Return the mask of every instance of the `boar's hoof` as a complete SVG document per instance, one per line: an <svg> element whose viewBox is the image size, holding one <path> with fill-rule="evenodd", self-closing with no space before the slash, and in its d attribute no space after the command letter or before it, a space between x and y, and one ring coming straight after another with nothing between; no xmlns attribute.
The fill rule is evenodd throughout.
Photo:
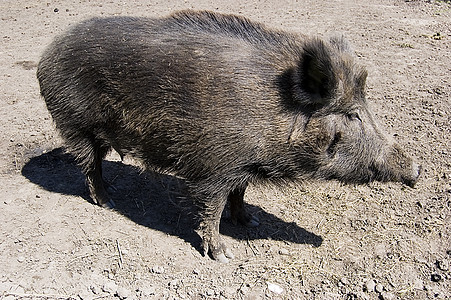
<svg viewBox="0 0 451 300"><path fill-rule="evenodd" d="M259 218L243 211L236 213L232 212L232 222L235 226L239 223L247 227L252 228L259 226L260 223Z"/></svg>
<svg viewBox="0 0 451 300"><path fill-rule="evenodd" d="M114 209L115 207L116 206L114 201L112 200L110 200L105 203L104 203L100 205L104 208L110 209Z"/></svg>
<svg viewBox="0 0 451 300"><path fill-rule="evenodd" d="M235 258L233 254L229 248L222 243L221 244L220 242L219 247L212 248L214 247L209 248L211 249L211 254L213 258L214 259L222 263L228 263L229 261L229 259L233 259Z"/></svg>
<svg viewBox="0 0 451 300"><path fill-rule="evenodd" d="M202 244L204 255L210 255L213 259L222 263L228 263L229 259L233 259L235 258L232 252L231 251L223 242L219 241L219 243L212 243L212 239L207 239L211 241L209 243L205 238Z"/></svg>
<svg viewBox="0 0 451 300"><path fill-rule="evenodd" d="M229 249L225 249L226 253L221 253L215 257L215 261L216 260L221 263L227 263L229 262L229 258L232 259L234 259L234 256Z"/></svg>
<svg viewBox="0 0 451 300"><path fill-rule="evenodd" d="M250 228L256 227L260 225L259 218L255 216L251 216L251 219L246 224L247 227L252 227Z"/></svg>
<svg viewBox="0 0 451 300"><path fill-rule="evenodd" d="M239 222L247 227L252 228L256 227L260 225L259 218L255 216L251 215L248 215L245 220L239 220L241 221Z"/></svg>

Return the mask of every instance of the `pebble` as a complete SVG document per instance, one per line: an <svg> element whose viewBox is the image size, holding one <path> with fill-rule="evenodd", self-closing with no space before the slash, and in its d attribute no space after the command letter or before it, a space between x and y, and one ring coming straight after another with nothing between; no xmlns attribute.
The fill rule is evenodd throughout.
<svg viewBox="0 0 451 300"><path fill-rule="evenodd" d="M288 252L290 251L284 248L280 248L282 249L279 249L279 254L282 255L289 255L290 253Z"/></svg>
<svg viewBox="0 0 451 300"><path fill-rule="evenodd" d="M382 300L394 300L396 298L395 295L389 292L382 292L380 296Z"/></svg>
<svg viewBox="0 0 451 300"><path fill-rule="evenodd" d="M244 295L248 294L249 292L249 288L245 285L241 287L239 291Z"/></svg>
<svg viewBox="0 0 451 300"><path fill-rule="evenodd" d="M375 291L379 293L382 293L384 290L384 288L382 284L377 284L375 287Z"/></svg>
<svg viewBox="0 0 451 300"><path fill-rule="evenodd" d="M117 290L117 296L121 299L125 299L130 297L131 295L131 291L123 287L119 287Z"/></svg>
<svg viewBox="0 0 451 300"><path fill-rule="evenodd" d="M138 293L139 292L142 298L147 298L151 296L156 294L156 288L152 286L148 287L140 288L139 289Z"/></svg>
<svg viewBox="0 0 451 300"><path fill-rule="evenodd" d="M159 266L155 266L152 268L152 272L157 274L161 274L164 273L164 267Z"/></svg>
<svg viewBox="0 0 451 300"><path fill-rule="evenodd" d="M179 288L179 287L181 283L179 279L174 279L170 281L168 285L172 288L175 289Z"/></svg>
<svg viewBox="0 0 451 300"><path fill-rule="evenodd" d="M100 287L96 286L91 286L90 289L92 292L92 293L96 294L96 295L101 293L102 291Z"/></svg>
<svg viewBox="0 0 451 300"><path fill-rule="evenodd" d="M276 294L282 294L283 292L283 287L282 289L279 285L268 282L267 281L268 288L270 291Z"/></svg>
<svg viewBox="0 0 451 300"><path fill-rule="evenodd" d="M214 290L210 289L209 288L206 292L207 296L211 296L210 297L214 295L215 294Z"/></svg>
<svg viewBox="0 0 451 300"><path fill-rule="evenodd" d="M84 291L86 292L79 293L78 296L81 300L93 300L94 298L94 296L90 293L88 292L90 291Z"/></svg>
<svg viewBox="0 0 451 300"><path fill-rule="evenodd" d="M15 293L19 294L23 294L25 293L25 289L21 286L17 286L13 291Z"/></svg>
<svg viewBox="0 0 451 300"><path fill-rule="evenodd" d="M443 260L438 260L437 262L437 266L440 270L444 271L448 271L449 267L449 261L445 259Z"/></svg>
<svg viewBox="0 0 451 300"><path fill-rule="evenodd" d="M105 283L102 289L103 291L114 295L115 294L116 294L118 288L117 284L112 281L109 281Z"/></svg>
<svg viewBox="0 0 451 300"><path fill-rule="evenodd" d="M374 280L370 280L366 282L364 286L366 291L371 292L375 291L376 284Z"/></svg>
<svg viewBox="0 0 451 300"><path fill-rule="evenodd" d="M423 200L421 200L416 203L420 208L426 207L425 206L425 201Z"/></svg>
<svg viewBox="0 0 451 300"><path fill-rule="evenodd" d="M424 288L424 284L422 280L418 278L417 277L414 281L413 287L418 290L423 290Z"/></svg>
<svg viewBox="0 0 451 300"><path fill-rule="evenodd" d="M17 259L17 260L19 263L23 263L25 261L25 257L21 256L20 255Z"/></svg>

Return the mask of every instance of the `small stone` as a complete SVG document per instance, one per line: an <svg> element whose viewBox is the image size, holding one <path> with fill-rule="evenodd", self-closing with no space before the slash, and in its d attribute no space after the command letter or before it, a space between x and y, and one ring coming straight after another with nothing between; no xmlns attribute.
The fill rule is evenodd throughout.
<svg viewBox="0 0 451 300"><path fill-rule="evenodd" d="M244 295L247 295L249 292L249 287L247 285L243 285L240 289L239 291Z"/></svg>
<svg viewBox="0 0 451 300"><path fill-rule="evenodd" d="M56 7L54 10L55 13L58 13L59 11L58 7L57 9Z"/></svg>
<svg viewBox="0 0 451 300"><path fill-rule="evenodd" d="M23 263L25 261L25 257L21 256L20 255L17 259L17 260L19 263Z"/></svg>
<svg viewBox="0 0 451 300"><path fill-rule="evenodd" d="M364 287L366 291L371 292L375 291L376 284L374 280L370 280L366 282Z"/></svg>
<svg viewBox="0 0 451 300"><path fill-rule="evenodd" d="M131 295L131 291L123 287L119 287L117 290L117 296L121 299L126 299L130 297Z"/></svg>
<svg viewBox="0 0 451 300"><path fill-rule="evenodd" d="M103 291L111 294L114 295L117 293L118 286L113 281L109 281L105 283L102 289Z"/></svg>
<svg viewBox="0 0 451 300"><path fill-rule="evenodd" d="M94 299L94 295L91 295L93 294L88 292L90 291L84 291L86 292L82 292L78 294L78 297L82 300L92 300Z"/></svg>
<svg viewBox="0 0 451 300"><path fill-rule="evenodd" d="M414 281L413 287L418 290L423 290L424 288L424 284L422 280L418 278L417 277Z"/></svg>
<svg viewBox="0 0 451 300"><path fill-rule="evenodd" d="M13 292L19 294L23 294L25 293L25 289L21 286L17 286L16 288L12 290Z"/></svg>
<svg viewBox="0 0 451 300"><path fill-rule="evenodd" d="M101 293L102 291L100 287L96 286L91 286L90 289L92 292L92 293L96 294L96 295Z"/></svg>
<svg viewBox="0 0 451 300"><path fill-rule="evenodd" d="M432 274L431 276L431 280L434 282L438 282L442 280L442 276L439 274Z"/></svg>
<svg viewBox="0 0 451 300"><path fill-rule="evenodd" d="M443 260L438 260L437 263L436 262L438 268L443 271L448 271L449 267L449 261L445 259Z"/></svg>
<svg viewBox="0 0 451 300"><path fill-rule="evenodd" d="M389 292L382 292L380 296L382 300L394 300L396 298L395 295Z"/></svg>
<svg viewBox="0 0 451 300"><path fill-rule="evenodd" d="M375 287L375 291L379 293L382 293L384 290L384 288L382 284L377 284Z"/></svg>
<svg viewBox="0 0 451 300"><path fill-rule="evenodd" d="M346 278L344 277L340 279L340 282L344 285L348 285L349 284L349 280Z"/></svg>
<svg viewBox="0 0 451 300"><path fill-rule="evenodd" d="M276 294L282 294L283 292L283 288L282 288L278 285L273 283L267 282L268 289L272 292Z"/></svg>
<svg viewBox="0 0 451 300"><path fill-rule="evenodd" d="M198 269L194 269L193 272L193 274L198 275L200 274L200 271Z"/></svg>
<svg viewBox="0 0 451 300"><path fill-rule="evenodd" d="M210 289L209 288L206 292L207 296L211 296L210 297L214 295L215 294L214 290Z"/></svg>
<svg viewBox="0 0 451 300"><path fill-rule="evenodd" d="M282 248L279 250L279 254L282 255L289 255L290 253L288 252L290 251L284 248Z"/></svg>
<svg viewBox="0 0 451 300"><path fill-rule="evenodd" d="M321 281L322 284L326 286L330 286L331 284L331 282L327 279L325 279Z"/></svg>
<svg viewBox="0 0 451 300"><path fill-rule="evenodd" d="M160 266L155 266L152 268L152 272L156 274L160 274L164 273L164 268Z"/></svg>
<svg viewBox="0 0 451 300"><path fill-rule="evenodd" d="M141 288L140 287L138 292L139 292L142 298L148 298L150 296L155 295L156 291L156 288L152 286L149 287Z"/></svg>
<svg viewBox="0 0 451 300"><path fill-rule="evenodd" d="M180 280L176 279L174 279L169 282L169 286L174 289L177 289L178 288L180 284Z"/></svg>

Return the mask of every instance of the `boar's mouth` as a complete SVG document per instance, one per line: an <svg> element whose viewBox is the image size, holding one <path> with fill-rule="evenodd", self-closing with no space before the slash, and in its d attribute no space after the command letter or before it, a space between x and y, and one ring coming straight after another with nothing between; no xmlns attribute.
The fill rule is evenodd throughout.
<svg viewBox="0 0 451 300"><path fill-rule="evenodd" d="M412 172L406 176L402 176L401 178L403 183L413 188L417 182L422 171L422 166L418 165L415 163L413 163L412 166Z"/></svg>
<svg viewBox="0 0 451 300"><path fill-rule="evenodd" d="M386 182L390 181L401 182L412 188L415 186L421 173L422 167L415 163L411 163L410 168L405 169L397 170L382 169L377 167L375 164L371 164L368 169L370 174L370 181L375 181Z"/></svg>

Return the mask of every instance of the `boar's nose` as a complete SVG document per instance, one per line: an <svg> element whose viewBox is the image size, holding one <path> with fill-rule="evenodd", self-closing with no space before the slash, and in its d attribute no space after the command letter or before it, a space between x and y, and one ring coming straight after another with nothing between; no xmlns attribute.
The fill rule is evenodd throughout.
<svg viewBox="0 0 451 300"><path fill-rule="evenodd" d="M405 170L407 171L404 177L403 175L402 178L403 183L413 188L416 183L417 182L422 170L422 166L414 162L413 161L410 167L410 173L409 170Z"/></svg>

